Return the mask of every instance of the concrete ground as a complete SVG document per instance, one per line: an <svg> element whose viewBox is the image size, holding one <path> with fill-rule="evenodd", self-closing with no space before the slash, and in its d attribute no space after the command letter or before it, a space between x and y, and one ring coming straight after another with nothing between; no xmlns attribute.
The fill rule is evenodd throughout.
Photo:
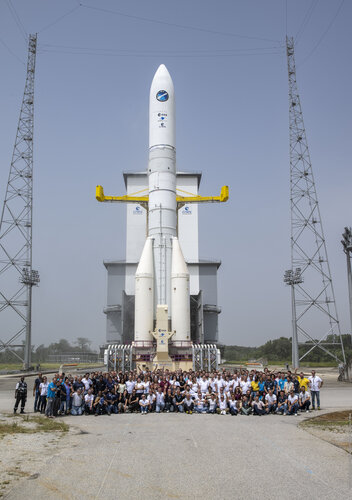
<svg viewBox="0 0 352 500"><path fill-rule="evenodd" d="M345 451L315 437L297 426L307 414L296 417L270 416L259 417L163 414L151 414L143 417L137 414L127 415L66 417L62 419L75 429L53 447L44 464L30 478L17 481L5 497L16 500L24 497L32 499L91 499L104 498L133 499L191 498L202 499L255 498L270 499L352 499L352 462ZM322 393L322 411L352 407L352 385L335 383L332 378L324 387ZM16 378L0 377L0 412L12 411L13 391ZM27 405L28 410L32 408L33 400L30 395ZM30 453L25 453L23 460L30 460ZM33 449L35 454L35 435L33 435Z"/></svg>

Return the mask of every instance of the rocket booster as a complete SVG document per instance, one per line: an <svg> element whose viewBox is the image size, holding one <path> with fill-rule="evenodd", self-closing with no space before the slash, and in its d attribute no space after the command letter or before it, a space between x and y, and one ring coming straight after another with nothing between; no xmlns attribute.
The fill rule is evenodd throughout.
<svg viewBox="0 0 352 500"><path fill-rule="evenodd" d="M189 273L177 237L176 165L175 116L175 103L174 86L170 75L165 65L160 65L154 76L150 91L149 120L149 148L148 177L149 196L148 209L148 235L136 274L135 341L142 340L153 340L150 332L151 316L155 319L156 305L167 305L168 309L169 325L174 333L173 340L190 340ZM150 293L153 289L153 310L151 315L150 309L151 305ZM145 285L153 281L153 286ZM152 249L153 260L150 258Z"/></svg>

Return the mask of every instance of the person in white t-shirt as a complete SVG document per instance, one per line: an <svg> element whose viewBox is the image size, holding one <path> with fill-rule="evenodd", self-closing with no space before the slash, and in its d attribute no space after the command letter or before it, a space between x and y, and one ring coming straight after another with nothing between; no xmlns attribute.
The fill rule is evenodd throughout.
<svg viewBox="0 0 352 500"><path fill-rule="evenodd" d="M297 414L299 406L298 399L298 395L294 393L294 391L292 388L287 398L288 412L289 415L295 414L293 415L297 416Z"/></svg>
<svg viewBox="0 0 352 500"><path fill-rule="evenodd" d="M131 376L130 375L129 380L126 381L126 388L129 395L131 395L136 383L132 380L132 376Z"/></svg>
<svg viewBox="0 0 352 500"><path fill-rule="evenodd" d="M89 389L87 393L84 397L84 408L85 414L93 414L93 409L94 397L92 389Z"/></svg>
<svg viewBox="0 0 352 500"><path fill-rule="evenodd" d="M219 398L218 403L217 413L222 415L226 415L227 414L229 410L227 401L224 395L225 394L221 394Z"/></svg>
<svg viewBox="0 0 352 500"><path fill-rule="evenodd" d="M201 391L199 389L199 391L196 398L194 402L195 407L195 411L198 413L206 413L205 401L203 395Z"/></svg>
<svg viewBox="0 0 352 500"><path fill-rule="evenodd" d="M214 392L208 400L208 408L207 413L215 414L217 407L217 403L216 398Z"/></svg>
<svg viewBox="0 0 352 500"><path fill-rule="evenodd" d="M46 376L44 376L42 381L39 386L40 398L38 409L41 413L45 413L47 398L48 386L49 384Z"/></svg>
<svg viewBox="0 0 352 500"><path fill-rule="evenodd" d="M269 393L265 395L266 411L268 414L272 412L275 413L276 408L277 404L277 398L275 394L274 395L272 390L269 390Z"/></svg>
<svg viewBox="0 0 352 500"><path fill-rule="evenodd" d="M301 411L305 411L308 413L309 413L310 401L310 396L308 391L306 391L304 386L303 385L300 389L299 400L299 407Z"/></svg>
<svg viewBox="0 0 352 500"><path fill-rule="evenodd" d="M135 388L137 396L140 399L142 395L144 392L144 384L141 379L142 378L138 377L134 388Z"/></svg>
<svg viewBox="0 0 352 500"><path fill-rule="evenodd" d="M230 410L231 415L236 416L238 412L237 401L235 398L235 394L233 393L232 392L231 399L228 400L229 412Z"/></svg>
<svg viewBox="0 0 352 500"><path fill-rule="evenodd" d="M141 415L144 415L148 413L149 403L149 402L147 399L145 394L143 393L140 400L139 399L139 403Z"/></svg>
<svg viewBox="0 0 352 500"><path fill-rule="evenodd" d="M205 374L202 378L202 379L199 384L200 389L203 396L207 393L209 385L209 381L206 377Z"/></svg>
<svg viewBox="0 0 352 500"><path fill-rule="evenodd" d="M315 410L315 402L316 400L318 410L320 410L320 390L323 384L323 383L322 379L318 376L316 374L315 370L312 370L312 375L308 378L309 382L309 386L312 398L312 409Z"/></svg>

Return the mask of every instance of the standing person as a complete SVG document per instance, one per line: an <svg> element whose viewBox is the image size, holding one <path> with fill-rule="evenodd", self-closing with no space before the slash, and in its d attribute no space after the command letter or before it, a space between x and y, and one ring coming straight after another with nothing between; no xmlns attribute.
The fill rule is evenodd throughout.
<svg viewBox="0 0 352 500"><path fill-rule="evenodd" d="M47 392L47 405L45 415L49 418L53 418L53 412L55 395L57 390L56 381L56 377L54 376L51 383L48 385Z"/></svg>
<svg viewBox="0 0 352 500"><path fill-rule="evenodd" d="M39 410L40 398L40 389L39 387L43 380L42 373L39 373L37 377L34 382L33 393L33 397L35 398L34 403L34 412L40 411Z"/></svg>
<svg viewBox="0 0 352 500"><path fill-rule="evenodd" d="M20 402L21 402L21 409L20 413L23 414L24 412L25 405L27 398L27 384L25 381L25 377L22 376L20 380L16 385L15 392L15 400L14 413L16 413Z"/></svg>
<svg viewBox="0 0 352 500"><path fill-rule="evenodd" d="M59 378L57 378L56 381L56 389L53 407L53 416L56 417L58 416L58 413L60 409L61 401L61 384L62 380Z"/></svg>
<svg viewBox="0 0 352 500"><path fill-rule="evenodd" d="M312 375L308 378L309 382L309 386L312 397L312 409L315 410L315 399L317 404L317 409L320 410L320 390L323 384L323 383L322 379L318 376L316 374L315 370L312 370Z"/></svg>
<svg viewBox="0 0 352 500"><path fill-rule="evenodd" d="M40 392L40 396L39 409L40 413L45 413L46 406L47 402L47 398L48 384L49 386L46 375L44 376L42 381L39 387Z"/></svg>

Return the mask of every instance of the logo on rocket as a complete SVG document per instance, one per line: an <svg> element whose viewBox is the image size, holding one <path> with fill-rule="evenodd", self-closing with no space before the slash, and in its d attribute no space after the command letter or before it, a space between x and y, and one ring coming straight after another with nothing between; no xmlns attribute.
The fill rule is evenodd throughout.
<svg viewBox="0 0 352 500"><path fill-rule="evenodd" d="M156 95L156 99L161 102L166 102L169 98L169 93L164 90L159 90Z"/></svg>

